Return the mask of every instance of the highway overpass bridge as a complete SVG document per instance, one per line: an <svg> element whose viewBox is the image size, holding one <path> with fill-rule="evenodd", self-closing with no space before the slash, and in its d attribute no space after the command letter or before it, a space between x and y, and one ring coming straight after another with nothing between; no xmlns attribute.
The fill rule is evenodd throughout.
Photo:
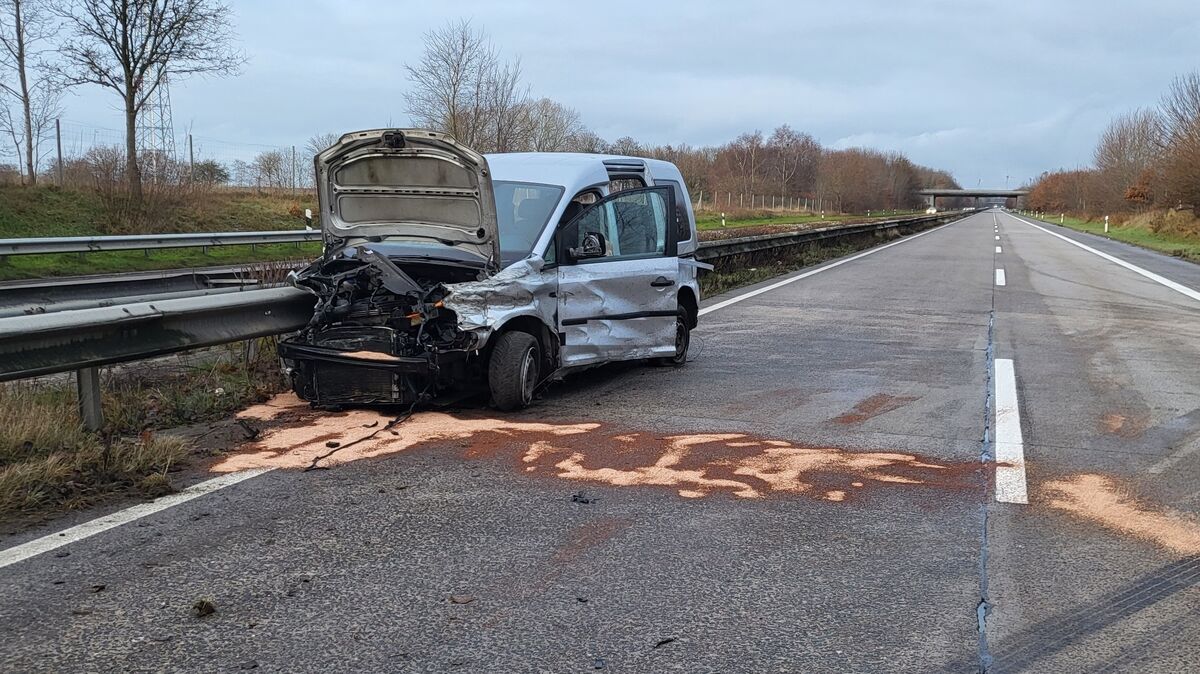
<svg viewBox="0 0 1200 674"><path fill-rule="evenodd" d="M931 207L936 207L936 198L941 197L947 198L952 197L974 198L977 207L981 198L995 198L1002 197L1006 199L1019 199L1028 195L1029 190L1020 190L972 189L924 189L917 193L927 198Z"/></svg>

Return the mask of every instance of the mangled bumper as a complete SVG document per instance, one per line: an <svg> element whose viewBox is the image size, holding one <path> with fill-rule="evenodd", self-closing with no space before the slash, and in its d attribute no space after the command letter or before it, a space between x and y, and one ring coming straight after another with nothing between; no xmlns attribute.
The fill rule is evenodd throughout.
<svg viewBox="0 0 1200 674"><path fill-rule="evenodd" d="M417 355L396 355L391 350L390 329L385 327L369 328L335 328L313 333L304 340L297 338L282 340L277 348L294 391L303 399L322 405L396 405L411 404L427 393L432 393L443 370L466 359L466 352L428 352ZM358 348L349 346L359 342Z"/></svg>

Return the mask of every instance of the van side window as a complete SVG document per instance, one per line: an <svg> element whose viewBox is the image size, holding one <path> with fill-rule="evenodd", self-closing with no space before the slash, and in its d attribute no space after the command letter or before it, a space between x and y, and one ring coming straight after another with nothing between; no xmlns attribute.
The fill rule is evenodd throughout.
<svg viewBox="0 0 1200 674"><path fill-rule="evenodd" d="M692 237L687 208L688 198L679 182L671 180L656 180L656 184L666 185L671 187L674 194L675 207L674 222L677 233L677 241L689 241Z"/></svg>
<svg viewBox="0 0 1200 674"><path fill-rule="evenodd" d="M591 207L572 223L561 231L566 247L582 246L588 233L597 233L603 236L606 246L606 255L583 262L608 261L629 258L659 257L666 254L668 250L670 218L668 214L669 204L668 192L662 187L623 191L614 195Z"/></svg>

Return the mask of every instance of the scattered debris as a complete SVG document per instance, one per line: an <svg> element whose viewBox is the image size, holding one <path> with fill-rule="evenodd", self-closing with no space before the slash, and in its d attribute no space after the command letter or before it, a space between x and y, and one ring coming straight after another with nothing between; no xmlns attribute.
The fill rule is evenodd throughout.
<svg viewBox="0 0 1200 674"><path fill-rule="evenodd" d="M328 448L337 448L341 446L341 442L333 441L326 441L325 446Z"/></svg>
<svg viewBox="0 0 1200 674"><path fill-rule="evenodd" d="M206 597L202 597L193 604L192 609L196 617L202 618L215 613L216 609L215 603L213 599Z"/></svg>
<svg viewBox="0 0 1200 674"><path fill-rule="evenodd" d="M586 603L588 602L588 598L586 597L576 597L576 601L580 603Z"/></svg>
<svg viewBox="0 0 1200 674"><path fill-rule="evenodd" d="M572 495L572 502L583 504L590 504L595 503L598 499L591 497L585 497L582 492L578 492Z"/></svg>
<svg viewBox="0 0 1200 674"><path fill-rule="evenodd" d="M606 664L604 659L598 657L594 659L593 665L593 669L598 670L605 668Z"/></svg>
<svg viewBox="0 0 1200 674"><path fill-rule="evenodd" d="M245 440L254 440L258 438L261 432L259 428L254 426L244 419L238 419L237 424L242 428Z"/></svg>
<svg viewBox="0 0 1200 674"><path fill-rule="evenodd" d="M107 588L105 584L95 584L90 587L90 592L94 593L98 593L103 591Z"/></svg>
<svg viewBox="0 0 1200 674"><path fill-rule="evenodd" d="M468 604L474 601L476 599L471 595L450 595L450 602L454 604Z"/></svg>
<svg viewBox="0 0 1200 674"><path fill-rule="evenodd" d="M657 649L658 648L676 641L678 639L674 637L670 637L661 640L657 642L653 648Z"/></svg>
<svg viewBox="0 0 1200 674"><path fill-rule="evenodd" d="M64 558L70 555L71 553L67 551L61 551L57 553L56 552L55 557L60 558Z"/></svg>
<svg viewBox="0 0 1200 674"><path fill-rule="evenodd" d="M257 661L253 660L249 660L240 664L239 668L243 670L249 670L258 668L259 665Z"/></svg>

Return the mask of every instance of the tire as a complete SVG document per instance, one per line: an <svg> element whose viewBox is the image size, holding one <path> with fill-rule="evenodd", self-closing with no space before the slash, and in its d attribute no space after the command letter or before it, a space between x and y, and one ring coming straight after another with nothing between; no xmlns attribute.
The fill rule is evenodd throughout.
<svg viewBox="0 0 1200 674"><path fill-rule="evenodd" d="M690 317L686 308L680 306L677 311L676 324L676 354L672 357L668 357L657 359L656 363L663 366L680 367L686 363L688 351L690 346Z"/></svg>
<svg viewBox="0 0 1200 674"><path fill-rule="evenodd" d="M503 411L519 410L529 405L533 398L533 394L540 380L541 361L541 350L538 340L528 333L517 330L501 333L494 345L488 366L488 379L493 405Z"/></svg>

